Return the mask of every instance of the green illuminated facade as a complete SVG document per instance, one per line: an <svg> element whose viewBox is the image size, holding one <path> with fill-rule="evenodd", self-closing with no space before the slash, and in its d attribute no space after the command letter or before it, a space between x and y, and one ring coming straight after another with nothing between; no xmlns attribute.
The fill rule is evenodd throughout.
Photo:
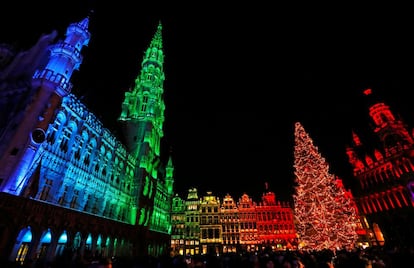
<svg viewBox="0 0 414 268"><path fill-rule="evenodd" d="M81 49L88 44L92 36L89 32L89 16L80 21L69 25L64 40L55 42L56 32L42 36L32 49L17 54L6 46L0 48L2 60L0 68L0 118L6 119L7 123L0 122L0 212L10 217L0 218L0 258L22 263L27 259L37 259L41 261L50 261L63 253L81 255L88 253L111 257L149 255L158 256L169 252L172 225L170 216L174 181L174 166L170 155L165 164L161 157L165 105L163 100L164 60L161 23L159 23L141 62L141 71L135 80L135 85L125 96L118 122L122 128L122 141L103 125L101 121L72 92L71 75L82 63Z"/></svg>
<svg viewBox="0 0 414 268"><path fill-rule="evenodd" d="M135 175L137 179L132 185L132 194L137 211L137 219L139 225L150 226L150 229L161 232L170 233L171 229L170 210L173 191L173 167L171 158L169 159L167 167L162 169L162 165L160 161L160 145L163 134L163 129L165 104L162 97L164 89L163 85L165 78L163 67L164 59L162 40L162 26L160 22L150 45L145 52L141 67L141 73L135 80L135 85L130 92L125 92L125 98L122 104L122 109L121 114L118 120L121 124L127 149L136 161ZM160 183L160 177L163 177L164 183Z"/></svg>

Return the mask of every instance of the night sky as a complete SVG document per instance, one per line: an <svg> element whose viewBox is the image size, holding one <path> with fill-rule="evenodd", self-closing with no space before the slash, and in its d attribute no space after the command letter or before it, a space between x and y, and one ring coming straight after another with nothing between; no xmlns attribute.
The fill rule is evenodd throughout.
<svg viewBox="0 0 414 268"><path fill-rule="evenodd" d="M73 74L74 93L100 118L106 127L116 133L117 122L125 92L133 85L135 77L139 74L144 51L149 44L159 21L163 24L165 71L164 95L166 104L163 146L163 158L167 158L171 147L175 173L175 190L184 198L190 186L198 188L201 196L208 190L221 197L228 193L237 199L245 192L258 201L267 182L279 201L290 201L293 190L293 137L294 123L300 121L336 175L343 177L345 185L352 186L351 169L347 162L345 147L351 140L351 131L369 127L362 89L370 87L389 104L396 114L400 115L412 126L413 119L411 95L414 87L413 72L413 22L408 7L387 5L364 8L360 6L293 6L279 6L270 0L254 6L240 3L232 5L197 4L176 6L159 2L141 4L130 1L99 3L92 1L70 1L66 9L55 1L46 0L40 4L32 2L22 10L17 9L23 4L13 2L0 19L0 42L12 43L25 50L35 43L41 34L56 29L62 38L69 23L80 21L93 9L90 25L91 39L88 47L83 50L84 61L79 70Z"/></svg>

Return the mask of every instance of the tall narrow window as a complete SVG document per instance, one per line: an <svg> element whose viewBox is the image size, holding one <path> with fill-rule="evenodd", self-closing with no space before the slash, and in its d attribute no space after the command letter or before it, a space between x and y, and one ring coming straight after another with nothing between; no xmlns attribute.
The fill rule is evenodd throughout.
<svg viewBox="0 0 414 268"><path fill-rule="evenodd" d="M145 112L147 108L148 98L148 96L143 96L143 99L141 109L142 112Z"/></svg>

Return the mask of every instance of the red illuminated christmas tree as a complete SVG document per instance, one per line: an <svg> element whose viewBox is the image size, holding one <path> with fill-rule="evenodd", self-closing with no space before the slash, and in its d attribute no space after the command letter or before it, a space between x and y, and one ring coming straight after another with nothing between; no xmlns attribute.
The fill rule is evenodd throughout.
<svg viewBox="0 0 414 268"><path fill-rule="evenodd" d="M358 219L356 210L351 201L347 196L345 189L338 184L334 174L330 174L328 165L301 124L298 121L295 125L294 165L295 173L295 194L293 195L294 203L295 222L300 248L314 250L346 248L354 247L358 237L356 231L358 223Z"/></svg>

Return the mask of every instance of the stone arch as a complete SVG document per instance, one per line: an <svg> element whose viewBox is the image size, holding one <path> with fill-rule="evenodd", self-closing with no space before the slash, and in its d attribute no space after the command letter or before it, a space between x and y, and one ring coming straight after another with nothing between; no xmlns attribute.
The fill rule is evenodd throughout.
<svg viewBox="0 0 414 268"><path fill-rule="evenodd" d="M57 233L57 243L55 253L55 255L60 256L62 256L63 255L66 248L68 248L68 232L65 230L61 231L63 232Z"/></svg>
<svg viewBox="0 0 414 268"><path fill-rule="evenodd" d="M33 237L32 231L30 226L29 226L22 228L19 232L16 238L15 244L12 251L10 255L10 261L16 261L17 264L23 265L28 256Z"/></svg>
<svg viewBox="0 0 414 268"><path fill-rule="evenodd" d="M52 242L52 232L50 228L46 228L48 229L43 230L41 235L40 237L39 244L36 250L36 254L39 260L40 259L46 259L49 250Z"/></svg>

